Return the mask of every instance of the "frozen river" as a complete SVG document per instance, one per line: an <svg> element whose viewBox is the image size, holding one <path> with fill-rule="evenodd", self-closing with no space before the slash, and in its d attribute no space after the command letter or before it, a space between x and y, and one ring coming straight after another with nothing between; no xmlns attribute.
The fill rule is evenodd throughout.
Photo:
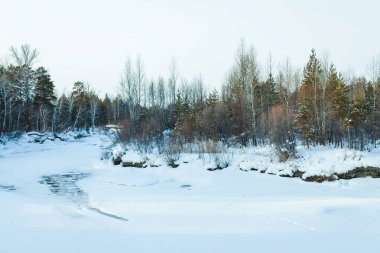
<svg viewBox="0 0 380 253"><path fill-rule="evenodd" d="M100 155L108 140L103 136L91 136L76 142L46 142L42 144L25 143L0 145L0 252L8 253L17 252L179 252L261 252L379 252L378 239L380 235L380 180L368 178L322 183L308 183L299 179L285 178L252 172L248 173L232 167L219 171L211 172L190 163L184 167L172 168L164 166L155 168L123 168L100 160Z"/></svg>

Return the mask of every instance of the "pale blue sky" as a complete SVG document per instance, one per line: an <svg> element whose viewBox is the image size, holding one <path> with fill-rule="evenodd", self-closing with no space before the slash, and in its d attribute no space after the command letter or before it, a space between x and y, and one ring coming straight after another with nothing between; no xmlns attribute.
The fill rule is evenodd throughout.
<svg viewBox="0 0 380 253"><path fill-rule="evenodd" d="M115 0L101 1L81 1L77 0L55 1L50 0L19 1L15 0L7 1L1 0L0 31L0 57L6 62L9 47L27 43L40 51L40 63L48 68L58 90L69 89L76 80L86 80L97 89L113 93L119 82L122 69L127 55L134 57L139 53L144 62L147 75L156 78L158 74L167 75L170 62L174 56L181 74L188 79L201 72L207 85L219 87L233 62L235 51L241 38L254 45L263 67L270 52L275 61L282 61L288 56L296 66L303 67L312 48L316 48L317 54L327 50L340 71L344 71L349 67L355 69L356 74L365 74L367 65L372 58L380 53L379 15L380 1L330 1L326 0L314 1L221 1L173 1L169 0L147 1L119 1Z"/></svg>

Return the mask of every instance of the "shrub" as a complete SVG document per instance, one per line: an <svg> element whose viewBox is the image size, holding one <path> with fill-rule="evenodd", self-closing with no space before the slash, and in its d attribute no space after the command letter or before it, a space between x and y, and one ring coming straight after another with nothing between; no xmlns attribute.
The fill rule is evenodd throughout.
<svg viewBox="0 0 380 253"><path fill-rule="evenodd" d="M177 143L168 143L166 144L165 144L163 149L161 153L163 154L165 160L168 165L174 168L180 166L175 162L179 160L181 152L181 146Z"/></svg>

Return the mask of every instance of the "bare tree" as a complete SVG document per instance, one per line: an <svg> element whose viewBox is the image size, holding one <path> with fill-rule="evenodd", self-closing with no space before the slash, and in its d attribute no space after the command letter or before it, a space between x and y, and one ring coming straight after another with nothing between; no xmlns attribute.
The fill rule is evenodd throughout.
<svg viewBox="0 0 380 253"><path fill-rule="evenodd" d="M137 89L136 85L136 81L134 72L132 68L132 63L130 57L128 57L125 64L120 83L120 91L123 101L127 101L129 109L129 113L132 120L134 120L136 116L136 109L138 102Z"/></svg>
<svg viewBox="0 0 380 253"><path fill-rule="evenodd" d="M277 82L278 88L281 104L271 109L270 117L272 130L271 128L272 141L275 140L275 144L279 140L288 147L285 148L291 153L295 153L295 142L294 123L295 119L294 117L292 95L298 91L298 86L300 82L300 71L295 69L291 63L289 58L286 58L283 64L279 64L279 71L277 77ZM282 138L277 140L276 134L281 133L282 131ZM283 121L276 121L276 119L280 119ZM276 116L276 113L282 114ZM277 123L280 122L280 125Z"/></svg>
<svg viewBox="0 0 380 253"><path fill-rule="evenodd" d="M29 67L32 67L35 62L37 61L39 55L39 51L38 53L37 49L31 49L29 45L28 44L24 44L20 46L20 51L16 48L12 46L10 49L11 55L15 62L18 66L22 66L25 65Z"/></svg>
<svg viewBox="0 0 380 253"><path fill-rule="evenodd" d="M169 103L171 104L175 104L176 98L176 87L179 76L176 61L173 59L169 68L170 76L169 75L168 85L168 89Z"/></svg>
<svg viewBox="0 0 380 253"><path fill-rule="evenodd" d="M257 60L257 55L255 50L252 45L247 52L244 52L245 48L244 41L242 41L241 48L240 61L242 62L241 66L243 67L241 71L242 76L241 76L243 84L250 91L246 94L250 94L250 99L249 97L250 102L252 117L251 121L252 127L252 137L254 145L258 144L256 140L257 138L257 114L258 112L256 107L257 101L256 102L257 97L256 90L259 84L259 74L260 76L259 66ZM247 73L243 70L245 67L242 66L244 57L247 57Z"/></svg>
<svg viewBox="0 0 380 253"><path fill-rule="evenodd" d="M194 101L197 100L200 102L204 102L206 98L206 92L207 94L205 87L204 88L204 83L203 78L201 74L198 75L198 76L194 78L193 82L194 92Z"/></svg>
<svg viewBox="0 0 380 253"><path fill-rule="evenodd" d="M2 131L0 132L4 133L6 131L7 127L7 118L8 120L8 124L11 124L12 120L12 106L14 98L12 94L14 89L13 85L9 82L8 81L5 74L5 68L0 67L0 96L2 99L3 107L2 105L2 110L1 114L3 115L2 124Z"/></svg>
<svg viewBox="0 0 380 253"><path fill-rule="evenodd" d="M326 137L326 124L327 126L326 119L328 111L327 104L326 92L328 81L329 72L330 64L329 55L327 51L325 50L322 55L321 60L320 58L321 66L321 86L322 90L321 99L321 134L323 139L327 138Z"/></svg>
<svg viewBox="0 0 380 253"><path fill-rule="evenodd" d="M144 66L143 64L140 56L138 56L136 62L136 68L135 77L137 93L137 104L139 105L146 104L145 100L146 96L145 89L145 77Z"/></svg>
<svg viewBox="0 0 380 253"><path fill-rule="evenodd" d="M21 119L23 119L25 124L28 129L29 127L30 118L32 108L31 104L32 96L32 92L34 84L31 74L33 64L37 61L39 53L36 49L31 49L28 44L22 44L19 51L16 47L11 47L10 50L11 56L15 63L22 68L22 80L21 85L19 89L22 96L22 106L19 107L19 112L17 120L17 125L19 125ZM19 129L19 126L16 128Z"/></svg>
<svg viewBox="0 0 380 253"><path fill-rule="evenodd" d="M70 93L67 97L68 101L68 109L67 107L68 113L68 120L69 122L68 123L70 127L72 120L74 112L74 108L75 102L76 100L74 95L72 94L74 93Z"/></svg>
<svg viewBox="0 0 380 253"><path fill-rule="evenodd" d="M150 83L148 93L149 101L148 101L150 106L153 107L156 105L156 93L155 82L152 80Z"/></svg>
<svg viewBox="0 0 380 253"><path fill-rule="evenodd" d="M377 81L380 76L380 53L377 57L373 57L367 67L367 71L369 74L371 82L373 86L374 90L376 90L376 88L375 86ZM373 100L374 102L373 106L374 112L377 105L376 104L377 97L376 99L377 92L374 92L374 96Z"/></svg>
<svg viewBox="0 0 380 253"><path fill-rule="evenodd" d="M290 95L292 91L296 90L296 86L297 86L294 81L295 70L291 63L289 58L286 58L284 63L279 65L279 71L276 80L281 101L285 102L289 107L290 99Z"/></svg>
<svg viewBox="0 0 380 253"><path fill-rule="evenodd" d="M256 93L259 83L259 68L256 57L256 53L253 47L247 48L245 41L242 39L240 45L236 53L235 62L226 80L222 94L223 99L230 101L233 112L232 116L234 124L234 134L240 135L242 137L241 141L245 142L247 138L243 136L250 131L251 137L256 146L257 124L257 117L258 113L257 108L257 99L259 94Z"/></svg>
<svg viewBox="0 0 380 253"><path fill-rule="evenodd" d="M158 97L158 102L161 109L163 109L164 108L166 104L165 92L165 86L164 79L160 76L158 79L158 85L157 89Z"/></svg>
<svg viewBox="0 0 380 253"><path fill-rule="evenodd" d="M92 130L96 129L95 128L95 122L98 111L98 109L99 99L94 90L90 89L88 93L89 97L90 113L91 122Z"/></svg>

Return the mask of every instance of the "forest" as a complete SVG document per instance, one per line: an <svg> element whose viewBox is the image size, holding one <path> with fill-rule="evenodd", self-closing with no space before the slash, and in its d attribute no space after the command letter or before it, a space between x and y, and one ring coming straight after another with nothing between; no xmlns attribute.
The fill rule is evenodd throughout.
<svg viewBox="0 0 380 253"><path fill-rule="evenodd" d="M229 145L262 145L273 144L289 156L294 155L297 142L307 146L325 145L363 150L369 150L375 147L380 134L380 58L374 58L368 66L368 76L355 76L352 72L341 74L325 53L320 58L313 48L302 70L297 68L288 60L275 66L270 57L266 64L258 63L256 50L242 41L237 50L235 59L231 59L231 68L226 74L225 81L217 86L221 89L208 89L200 75L196 75L191 81L182 78L175 62L171 63L169 76L152 78L147 76L144 70L144 64L141 58L127 59L116 95L100 97L88 83L78 81L73 84L70 92L61 94L56 93L53 79L45 67L35 65L40 53L28 45L23 45L19 48L11 47L10 52L12 63L0 65L0 135L13 135L29 131L52 132L61 132L70 129L84 129L88 130L112 124L121 127L120 137L124 141L131 141L146 145L164 140L165 133L169 133L171 143L182 144L205 140L220 141Z"/></svg>

